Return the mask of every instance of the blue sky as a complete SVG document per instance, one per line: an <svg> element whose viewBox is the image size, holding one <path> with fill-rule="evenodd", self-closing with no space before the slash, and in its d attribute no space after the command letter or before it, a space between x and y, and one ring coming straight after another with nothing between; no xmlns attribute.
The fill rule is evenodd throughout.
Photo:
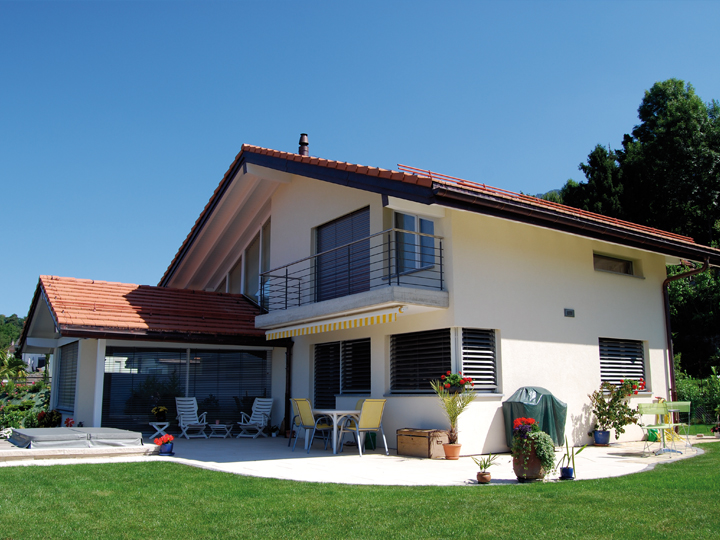
<svg viewBox="0 0 720 540"><path fill-rule="evenodd" d="M311 155L386 168L406 164L533 195L561 187L568 178L584 179L577 167L597 143L616 147L637 122L636 112L645 91L655 82L674 77L692 83L703 100L720 99L719 32L720 1L599 1L347 2L137 1L49 2L0 0L0 175L4 229L1 242L0 313L26 316L39 275L46 274L155 285L243 143L296 152L300 132L309 133Z"/></svg>

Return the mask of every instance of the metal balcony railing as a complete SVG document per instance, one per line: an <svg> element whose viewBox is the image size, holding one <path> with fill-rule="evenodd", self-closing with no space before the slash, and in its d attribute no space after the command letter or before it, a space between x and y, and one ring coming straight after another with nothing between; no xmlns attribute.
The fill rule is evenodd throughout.
<svg viewBox="0 0 720 540"><path fill-rule="evenodd" d="M260 275L261 305L269 311L282 310L328 300L392 285L439 290L444 290L442 237L394 228L371 235L367 237L265 272Z"/></svg>

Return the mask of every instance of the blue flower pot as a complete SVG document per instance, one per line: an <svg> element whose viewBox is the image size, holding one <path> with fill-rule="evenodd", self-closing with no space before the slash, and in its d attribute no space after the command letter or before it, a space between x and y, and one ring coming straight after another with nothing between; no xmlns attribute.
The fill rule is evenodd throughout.
<svg viewBox="0 0 720 540"><path fill-rule="evenodd" d="M594 430L594 444L598 446L609 446L610 438L610 431L598 430Z"/></svg>
<svg viewBox="0 0 720 540"><path fill-rule="evenodd" d="M161 444L160 446L160 450L159 455L164 456L174 455L173 451L173 443L172 442L170 443Z"/></svg>
<svg viewBox="0 0 720 540"><path fill-rule="evenodd" d="M561 467L560 470L560 480L573 480L574 478L574 471L573 467Z"/></svg>

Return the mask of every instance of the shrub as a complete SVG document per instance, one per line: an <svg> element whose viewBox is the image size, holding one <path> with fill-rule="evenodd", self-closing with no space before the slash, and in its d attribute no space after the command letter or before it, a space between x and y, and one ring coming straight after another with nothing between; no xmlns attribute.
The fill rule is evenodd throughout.
<svg viewBox="0 0 720 540"><path fill-rule="evenodd" d="M62 414L56 410L54 410L47 412L42 410L37 416L38 427L60 427L62 420Z"/></svg>
<svg viewBox="0 0 720 540"><path fill-rule="evenodd" d="M712 374L708 378L700 379L694 378L681 371L677 372L676 383L677 396L679 401L690 401L692 410L691 415L693 419L699 416L703 416L702 423L715 422L715 417L712 412L720 405L720 379L718 379L717 368L711 367Z"/></svg>

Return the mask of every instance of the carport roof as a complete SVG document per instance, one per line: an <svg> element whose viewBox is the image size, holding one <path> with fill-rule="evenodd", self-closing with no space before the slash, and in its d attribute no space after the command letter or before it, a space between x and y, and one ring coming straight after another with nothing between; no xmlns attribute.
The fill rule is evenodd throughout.
<svg viewBox="0 0 720 540"><path fill-rule="evenodd" d="M255 345L267 346L263 330L255 328L254 318L263 312L261 308L242 295L169 288L52 276L40 276L37 287L19 345L24 348L28 338L55 339L59 337L80 337L122 339Z"/></svg>

